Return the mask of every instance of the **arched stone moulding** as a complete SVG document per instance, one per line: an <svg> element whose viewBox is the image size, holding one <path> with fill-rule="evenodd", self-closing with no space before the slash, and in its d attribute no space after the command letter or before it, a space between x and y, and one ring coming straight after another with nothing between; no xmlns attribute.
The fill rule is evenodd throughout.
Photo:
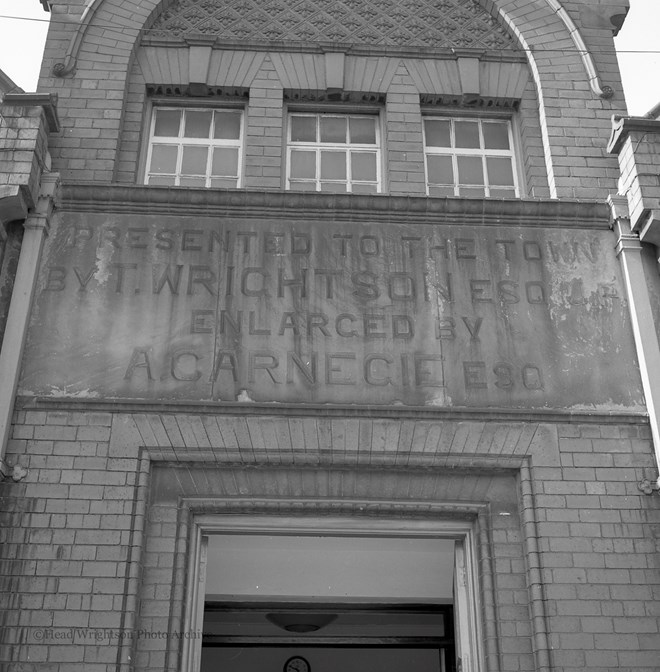
<svg viewBox="0 0 660 672"><path fill-rule="evenodd" d="M578 28L558 0L544 0L550 9L562 22L582 60L588 79L590 87L595 94L603 98L610 98L614 94L611 87L602 85L593 59L582 37ZM53 74L58 77L64 77L72 74L75 70L78 57L87 32L98 9L105 3L110 3L115 0L88 0L80 19L80 25L70 42L64 60L53 67ZM533 52L522 32L518 29L505 8L491 0L481 0L482 4L490 11L500 18L521 44L531 62L533 58ZM157 12L162 3L153 3L154 7L148 22Z"/></svg>

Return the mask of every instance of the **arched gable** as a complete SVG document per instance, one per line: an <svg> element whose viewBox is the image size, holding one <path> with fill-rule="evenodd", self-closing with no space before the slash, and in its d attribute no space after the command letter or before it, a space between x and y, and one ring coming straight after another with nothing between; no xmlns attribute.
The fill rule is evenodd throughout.
<svg viewBox="0 0 660 672"><path fill-rule="evenodd" d="M593 60L577 27L558 0L543 0L544 5L531 13L516 0L468 0L471 4L466 7L464 0L411 0L398 4L391 0L324 0L297 5L298 15L288 15L285 6L271 0L259 6L252 0L234 0L234 14L225 12L218 0L144 0L133 8L133 25L127 25L125 12L120 0L88 0L80 19L80 25L72 37L63 60L54 65L52 72L56 78L73 74L81 51L89 61L101 52L93 50L87 53L84 46L89 27L99 22L121 28L123 35L122 45L131 44L134 51L144 34L178 36L192 30L198 35L213 34L220 25L223 31L233 31L235 39L244 40L258 30L263 30L264 18L281 8L278 32L267 39L285 39L286 30L292 31L300 38L305 37L303 25L308 24L306 36L312 38L324 35L335 44L341 35L359 40L362 45L383 44L415 46L420 43L437 48L473 48L507 50L517 45L526 51L539 88L541 75L534 66L533 48L548 36L556 49L565 41L577 60L582 62L592 91L602 97L612 97L612 88L602 85ZM340 19L346 19L342 7L350 9L351 17L360 16L354 26L339 25ZM254 25L247 25L243 19L251 13ZM426 10L415 17L412 11L418 11L422 4ZM362 14L356 14L354 7L363 7ZM428 25L420 25L419 18L425 19ZM391 19L397 20L397 25L391 25Z"/></svg>
<svg viewBox="0 0 660 672"><path fill-rule="evenodd" d="M593 61L577 28L558 0L540 0L531 13L527 4L514 0L470 0L470 5L458 0L406 0L399 6L392 0L325 0L288 6L285 0L264 0L262 5L253 0L230 0L227 12L218 0L145 0L133 4L129 14L120 0L89 0L63 61L55 65L52 71L56 79L46 84L66 95L82 85L82 80L103 78L106 69L115 89L127 89L131 65L141 45L178 45L191 49L233 49L239 40L248 48L272 49L278 44L304 44L308 38L320 54L342 51L342 44L333 40L339 30L354 48L375 56L388 52L431 52L431 58L464 57L467 50L472 58L513 55L526 56L536 87L548 181L552 196L578 195L568 177L562 183L556 181L563 159L550 139L564 134L564 127L573 123L569 115L559 115L550 109L558 100L572 98L576 91L591 91L602 98L611 97L612 91L601 83ZM555 54L562 53L561 72L571 73L571 79L557 76L558 69ZM353 18L344 24L338 19L342 11ZM224 38L218 39L215 31L224 22ZM108 60L109 40L114 40L111 65ZM423 27L414 15L417 10L425 21ZM603 119L612 113L606 110Z"/></svg>

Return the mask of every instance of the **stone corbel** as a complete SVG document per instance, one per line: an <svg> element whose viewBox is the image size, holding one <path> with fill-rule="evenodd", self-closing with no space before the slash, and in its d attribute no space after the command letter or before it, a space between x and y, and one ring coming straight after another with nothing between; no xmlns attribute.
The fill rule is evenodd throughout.
<svg viewBox="0 0 660 672"><path fill-rule="evenodd" d="M33 205L29 190L26 185L2 185L0 188L0 221L2 233L0 235L4 234L4 228L7 223L18 220L26 220L29 210Z"/></svg>
<svg viewBox="0 0 660 672"><path fill-rule="evenodd" d="M641 250L641 244L638 235L632 232L630 228L630 222L628 202L625 196L617 194L608 196L608 204L610 208L610 214L611 228L613 228L617 238L616 252L618 257L624 249L630 249Z"/></svg>

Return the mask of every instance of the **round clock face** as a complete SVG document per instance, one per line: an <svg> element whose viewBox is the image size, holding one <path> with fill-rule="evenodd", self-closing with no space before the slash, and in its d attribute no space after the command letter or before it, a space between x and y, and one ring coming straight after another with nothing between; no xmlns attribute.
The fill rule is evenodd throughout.
<svg viewBox="0 0 660 672"><path fill-rule="evenodd" d="M284 665L283 672L311 672L311 668L309 662L304 658L299 656L295 656L288 659Z"/></svg>

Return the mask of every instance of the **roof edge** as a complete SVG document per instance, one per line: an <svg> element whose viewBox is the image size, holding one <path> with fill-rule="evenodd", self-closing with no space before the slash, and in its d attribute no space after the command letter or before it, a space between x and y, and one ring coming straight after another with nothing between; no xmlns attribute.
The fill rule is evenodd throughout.
<svg viewBox="0 0 660 672"><path fill-rule="evenodd" d="M612 116L612 131L608 142L607 149L608 153L613 154L618 154L623 144L628 136L631 132L660 133L660 120L647 117L627 117L616 115Z"/></svg>

